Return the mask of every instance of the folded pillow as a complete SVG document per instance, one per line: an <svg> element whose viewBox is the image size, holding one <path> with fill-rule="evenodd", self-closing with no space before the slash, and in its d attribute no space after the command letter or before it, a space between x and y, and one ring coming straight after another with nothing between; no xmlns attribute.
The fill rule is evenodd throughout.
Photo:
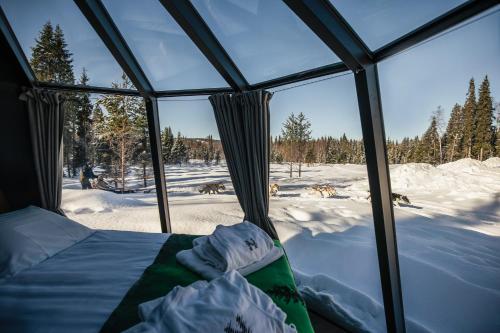
<svg viewBox="0 0 500 333"><path fill-rule="evenodd" d="M0 281L5 279L33 266L67 248L91 235L94 231L78 223L58 214L34 206L30 206L26 208L8 213L0 214Z"/></svg>

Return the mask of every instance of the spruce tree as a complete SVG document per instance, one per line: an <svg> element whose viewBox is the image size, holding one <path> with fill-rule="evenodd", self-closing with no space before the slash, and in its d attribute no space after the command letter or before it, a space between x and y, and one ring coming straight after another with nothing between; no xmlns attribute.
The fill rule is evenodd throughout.
<svg viewBox="0 0 500 333"><path fill-rule="evenodd" d="M450 162L454 161L459 158L460 158L462 149L461 144L463 140L464 131L463 116L463 109L459 104L455 104L451 112L444 137L445 137L445 155L446 161Z"/></svg>
<svg viewBox="0 0 500 333"><path fill-rule="evenodd" d="M138 141L135 147L133 155L133 162L139 164L140 168L140 174L143 180L143 186L147 188L148 168L150 167L152 160L150 148L149 134L149 130L145 106L143 98L132 98L133 103L131 110L131 114L133 121L133 125L137 133L137 137ZM129 87L132 88L132 83L127 79L126 83L129 83Z"/></svg>
<svg viewBox="0 0 500 333"><path fill-rule="evenodd" d="M475 137L473 149L475 155L481 161L486 158L494 155L494 147L493 145L495 133L493 124L494 114L492 97L491 97L488 77L486 76L481 84L479 91L479 95L477 103L477 108L475 120Z"/></svg>
<svg viewBox="0 0 500 333"><path fill-rule="evenodd" d="M184 143L184 140L183 140L180 132L179 132L176 139L172 149L171 160L172 158L172 163L181 165L183 163L187 162L188 158L188 150Z"/></svg>
<svg viewBox="0 0 500 333"><path fill-rule="evenodd" d="M62 29L58 25L54 28L49 20L42 28L38 36L35 40L35 44L32 48L32 53L30 63L34 73L38 80L48 82L54 82L68 84L74 84L74 79L72 54L69 52ZM73 160L73 154L75 149L77 132L76 119L76 111L78 107L78 99L75 93L66 93L63 139L64 150L63 151L63 159L67 169L67 175L70 177L76 175L76 164Z"/></svg>
<svg viewBox="0 0 500 333"><path fill-rule="evenodd" d="M162 141L162 151L164 162L168 164L172 163L171 159L172 149L172 148L174 144L174 136L172 130L170 126L166 127L165 127L161 135Z"/></svg>
<svg viewBox="0 0 500 333"><path fill-rule="evenodd" d="M307 150L305 157L305 163L309 166L315 163L316 161L316 154L314 148L315 147L311 144Z"/></svg>
<svg viewBox="0 0 500 333"><path fill-rule="evenodd" d="M91 121L93 106L91 102L89 93L80 93L76 95L77 99L77 103L75 119L75 126L76 130L75 137L75 142L73 152L73 164L75 168L80 168L84 165L89 162L88 149L90 145L91 135ZM80 85L87 85L89 79L84 67L79 82Z"/></svg>
<svg viewBox="0 0 500 333"><path fill-rule="evenodd" d="M67 44L65 40L63 32L59 25L57 25L54 31L53 40L53 51L55 70L55 82L65 83L69 84L73 84L75 80L73 71L73 67L72 63L73 61L71 52L69 52Z"/></svg>
<svg viewBox="0 0 500 333"><path fill-rule="evenodd" d="M30 62L32 68L38 80L49 82L55 82L55 58L53 53L54 51L54 34L53 27L50 21L44 24L38 36L35 40L35 46L31 47L32 51Z"/></svg>
<svg viewBox="0 0 500 333"><path fill-rule="evenodd" d="M105 116L103 112L98 104L96 104L92 113L91 141L90 142L92 160L93 164L98 165L103 168L108 174L111 170L111 153L109 145L106 139L107 133L107 121Z"/></svg>
<svg viewBox="0 0 500 333"><path fill-rule="evenodd" d="M221 152L218 148L215 153L214 159L215 163L215 165L219 165L221 158Z"/></svg>
<svg viewBox="0 0 500 333"><path fill-rule="evenodd" d="M431 116L431 123L429 127L423 135L417 150L417 158L419 162L428 163L435 165L439 163L439 136L437 128L437 120L435 116Z"/></svg>
<svg viewBox="0 0 500 333"><path fill-rule="evenodd" d="M472 77L469 82L469 88L467 94L466 100L463 107L463 126L462 149L463 147L462 156L465 157L472 157L472 149L474 142L475 121L476 117L476 106L475 85L474 80Z"/></svg>

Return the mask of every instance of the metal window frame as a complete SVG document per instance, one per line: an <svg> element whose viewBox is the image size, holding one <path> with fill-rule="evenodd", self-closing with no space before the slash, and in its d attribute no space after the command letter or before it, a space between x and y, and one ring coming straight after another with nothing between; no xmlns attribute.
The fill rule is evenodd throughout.
<svg viewBox="0 0 500 333"><path fill-rule="evenodd" d="M27 58L22 49L19 42L12 29L4 12L2 7L0 5L0 31L4 36L9 46L17 60L24 74L24 80L33 84L35 81L35 75L31 67Z"/></svg>
<svg viewBox="0 0 500 333"><path fill-rule="evenodd" d="M390 183L390 178L386 152L384 128L378 78L376 67L372 54L352 28L345 22L330 2L326 0L312 0L308 1L294 0L283 0L290 8L347 66L350 70L354 72L359 110L360 114L371 198L373 219L381 284L385 313L385 317L387 332L405 333L404 312L401 285L399 274L399 261Z"/></svg>
<svg viewBox="0 0 500 333"><path fill-rule="evenodd" d="M161 228L162 232L171 232L170 216L168 206L168 199L165 179L164 166L161 148L161 134L159 124L158 106L153 87L146 76L139 63L130 49L105 7L100 0L73 0L93 28L109 50L115 59L132 82L144 100L147 114L151 153L155 179L156 190Z"/></svg>
<svg viewBox="0 0 500 333"><path fill-rule="evenodd" d="M37 81L29 63L0 6L0 32L4 34L28 81L34 86L63 91L80 91L93 93L143 96L146 106L151 148L162 232L171 232L164 168L162 162L160 129L157 98L166 97L208 95L224 92L234 92L258 89L267 89L351 70L354 75L363 135L371 195L380 274L388 332L405 332L404 317L394 218L384 125L377 68L377 63L411 47L499 4L498 0L470 0L372 52L328 0L283 0L296 15L343 61L250 85L189 0L159 0L210 62L228 83L230 87L198 89L155 91L124 39L100 0L74 0L118 63L134 84L137 90L41 82Z"/></svg>
<svg viewBox="0 0 500 333"><path fill-rule="evenodd" d="M234 91L239 91L248 90L250 86L248 82L203 19L190 1L178 0L158 0L180 26L194 43L226 81Z"/></svg>

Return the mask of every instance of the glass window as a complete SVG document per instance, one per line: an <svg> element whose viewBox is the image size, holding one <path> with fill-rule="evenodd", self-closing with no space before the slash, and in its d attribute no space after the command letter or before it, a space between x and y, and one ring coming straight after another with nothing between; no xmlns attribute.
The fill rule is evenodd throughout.
<svg viewBox="0 0 500 333"><path fill-rule="evenodd" d="M464 0L426 0L414 1L408 0L404 1L390 0L352 1L354 0L329 0L360 36L370 49L374 50L396 39L430 21L465 2Z"/></svg>
<svg viewBox="0 0 500 333"><path fill-rule="evenodd" d="M48 0L44 1L30 0L25 1L7 0L0 0L0 4L4 10L25 54L30 62L37 78L42 81L76 84L83 83L90 85L109 87L114 82L119 81L123 71L73 1L59 0ZM85 69L87 77L87 82L82 82L82 74Z"/></svg>
<svg viewBox="0 0 500 333"><path fill-rule="evenodd" d="M242 222L244 215L234 191L222 148L212 107L206 96L190 98L171 98L159 100L159 108L160 124L162 131L162 150L165 163L165 170L172 230L176 233L199 234L209 234L213 232L218 224L230 225Z"/></svg>
<svg viewBox="0 0 500 333"><path fill-rule="evenodd" d="M493 332L500 328L498 312L500 305L500 190L499 128L500 67L498 61L500 54L500 10L496 8L428 42L386 60L379 65L379 72L390 168L405 314L408 328L419 326L434 332Z"/></svg>
<svg viewBox="0 0 500 333"><path fill-rule="evenodd" d="M161 231L150 148L145 106L142 98L113 95L81 94L67 96L65 114L63 162L64 170L62 197L62 209L71 219L95 229L106 229L155 232ZM126 88L131 83L126 80L118 85Z"/></svg>
<svg viewBox="0 0 500 333"><path fill-rule="evenodd" d="M144 0L140 1L128 0L123 1L105 0L104 3L127 42L137 58L150 81L157 90L174 90L181 89L226 87L227 83L204 56L164 7L156 0Z"/></svg>
<svg viewBox="0 0 500 333"><path fill-rule="evenodd" d="M329 50L313 32L280 0L255 0L245 1L223 0L193 0L195 6L228 53L250 83L255 83L333 63L338 62L339 58Z"/></svg>
<svg viewBox="0 0 500 333"><path fill-rule="evenodd" d="M362 137L354 80L351 72L338 75L275 89L270 105L271 119L272 148L270 171L270 216L284 245L298 284L310 308L351 331L362 330L377 332L386 331L372 213Z"/></svg>

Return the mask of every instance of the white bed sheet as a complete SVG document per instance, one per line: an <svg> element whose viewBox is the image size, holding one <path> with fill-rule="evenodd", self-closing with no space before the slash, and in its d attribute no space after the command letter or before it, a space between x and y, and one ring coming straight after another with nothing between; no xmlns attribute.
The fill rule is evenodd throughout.
<svg viewBox="0 0 500 333"><path fill-rule="evenodd" d="M145 268L153 262L161 247L168 238L169 234L160 234L117 231L97 231L89 237L31 268L5 281L0 284L0 329L2 333L13 332L17 333L32 332L56 333L81 332L98 332L109 316L135 281L140 277Z"/></svg>

